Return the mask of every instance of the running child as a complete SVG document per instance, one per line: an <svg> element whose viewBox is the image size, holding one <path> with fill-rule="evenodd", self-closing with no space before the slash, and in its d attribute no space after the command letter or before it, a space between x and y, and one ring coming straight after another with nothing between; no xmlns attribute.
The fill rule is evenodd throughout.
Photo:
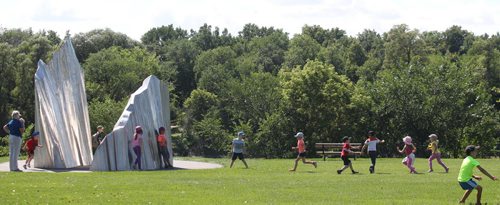
<svg viewBox="0 0 500 205"><path fill-rule="evenodd" d="M416 148L412 143L412 138L409 136L407 136L403 138L403 142L405 143L404 147L400 151L399 145L397 148L400 153L403 153L407 156L403 159L402 163L408 167L410 171L410 174L414 174L418 173L416 172L414 167L415 157L414 153L416 152Z"/></svg>
<svg viewBox="0 0 500 205"><path fill-rule="evenodd" d="M462 198L459 203L465 203L465 201L473 190L476 189L477 191L477 197L476 204L481 204L481 196L483 188L474 181L473 178L481 181L482 177L481 176L473 175L473 168L476 167L484 174L493 180L497 180L497 177L490 175L486 170L481 167L479 162L474 159L478 152L479 146L469 145L465 148L465 152L467 156L462 162L458 177L458 181L463 190L466 190Z"/></svg>
<svg viewBox="0 0 500 205"><path fill-rule="evenodd" d="M374 136L377 134L373 131L369 131L368 134L368 138L364 143L363 147L362 148L362 153L367 147L367 153L370 157L371 161L371 164L369 170L372 175L375 171L375 166L378 153L377 150L377 144L386 142L384 140L380 140Z"/></svg>
<svg viewBox="0 0 500 205"><path fill-rule="evenodd" d="M301 132L298 132L295 136L297 139L297 145L296 147L292 147L293 150L297 150L298 151L298 155L296 159L295 160L294 168L293 169L289 169L289 171L296 171L296 169L298 165L299 160L303 160L301 161L305 164L312 164L316 169L317 165L317 162L315 161L307 161L306 158L306 153L305 144L303 140L304 136L305 135Z"/></svg>
<svg viewBox="0 0 500 205"><path fill-rule="evenodd" d="M445 169L446 173L448 173L449 169L442 161L441 158L441 154L438 148L438 136L435 134L431 134L430 136L429 134L430 143L427 148L429 151L430 149L432 153L428 160L429 162L429 168L428 173L433 172L433 169L432 162L435 158L439 164Z"/></svg>
<svg viewBox="0 0 500 205"><path fill-rule="evenodd" d="M232 168L235 161L238 157L242 162L248 170L248 166L244 158L243 151L244 151L245 141L242 139L245 137L245 133L243 131L239 131L237 135L237 139L236 137L232 142L232 156L231 160L230 168Z"/></svg>
<svg viewBox="0 0 500 205"><path fill-rule="evenodd" d="M349 159L349 153L353 153L353 151L351 151L351 148L354 148L350 146L350 138L346 136L342 139L343 143L343 146L341 154L341 158L343 161L344 166L339 170L337 170L337 173L340 174L346 169L349 167L351 170L352 174L357 174L358 172L353 169L352 163Z"/></svg>
<svg viewBox="0 0 500 205"><path fill-rule="evenodd" d="M40 132L36 131L31 134L31 138L26 142L23 148L28 154L27 160L26 161L24 166L23 164L23 167L24 169L31 168L30 164L32 160L34 157L34 151L36 148L37 147L41 147L43 146L38 144L39 133Z"/></svg>

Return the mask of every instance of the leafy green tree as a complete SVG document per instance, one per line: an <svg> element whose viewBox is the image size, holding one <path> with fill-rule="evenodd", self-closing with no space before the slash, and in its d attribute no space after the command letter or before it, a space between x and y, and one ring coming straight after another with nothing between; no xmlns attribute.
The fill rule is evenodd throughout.
<svg viewBox="0 0 500 205"><path fill-rule="evenodd" d="M350 133L349 126L346 121L349 117L349 106L354 87L347 77L336 73L332 67L319 61L310 61L301 69L295 69L290 72L282 72L283 102L286 108L286 118L291 119L293 126L299 131L303 131L308 137L305 139L310 143L324 141L334 142L341 136Z"/></svg>
<svg viewBox="0 0 500 205"><path fill-rule="evenodd" d="M257 132L260 123L271 113L278 111L279 105L281 101L281 92L279 80L277 77L269 73L257 72L256 73L252 73L248 76L244 76L240 79L236 78L229 80L227 92L221 93L226 109L235 121L247 122L250 126L252 132Z"/></svg>
<svg viewBox="0 0 500 205"><path fill-rule="evenodd" d="M248 42L247 47L242 59L239 62L253 63L250 66L256 68L252 70L255 70L269 72L275 74L277 74L283 63L285 58L285 53L288 48L289 42L287 34L281 31L282 30L277 30L264 36L260 36L253 38ZM249 61L245 60L249 59Z"/></svg>
<svg viewBox="0 0 500 205"><path fill-rule="evenodd" d="M461 30L463 29L459 26L454 25L446 30L443 34L444 34L445 41L446 45L447 48L450 53L456 53L462 50L463 50L464 43L466 38L469 33L465 30Z"/></svg>
<svg viewBox="0 0 500 205"><path fill-rule="evenodd" d="M180 103L182 104L184 101L196 87L196 81L194 71L195 61L198 56L201 52L197 46L192 42L186 39L182 39L180 40L174 41L163 48L164 57L160 56L162 70L166 71L169 73L175 73L175 77L171 78L175 86L174 93L179 96Z"/></svg>
<svg viewBox="0 0 500 205"><path fill-rule="evenodd" d="M196 60L194 68L195 75L198 83L198 87L206 90L213 93L218 94L224 89L225 85L230 78L236 77L235 67L236 63L236 53L229 47L221 47L201 53Z"/></svg>
<svg viewBox="0 0 500 205"><path fill-rule="evenodd" d="M411 30L407 25L404 24L393 27L389 32L384 34L385 43L384 44L385 49L384 68L401 68L406 66L413 62L421 61L421 58L426 56L423 49L424 44L422 40L418 38L419 32L418 30Z"/></svg>
<svg viewBox="0 0 500 205"><path fill-rule="evenodd" d="M308 35L297 35L291 39L290 43L290 47L285 54L285 66L292 68L296 66L302 66L306 64L307 60L312 60L316 59L319 52L321 48L321 45Z"/></svg>
<svg viewBox="0 0 500 205"><path fill-rule="evenodd" d="M136 46L140 46L140 43L130 38L126 35L121 33L115 32L108 28L106 29L97 29L84 33L79 33L73 36L72 39L73 47L74 45L76 55L80 63L84 63L91 53L96 53L101 50L115 46L123 48L132 48Z"/></svg>
<svg viewBox="0 0 500 205"><path fill-rule="evenodd" d="M346 32L343 30L338 28L326 29L325 29L318 25L308 26L310 25L306 25L302 27L302 34L305 35L309 36L315 40L321 45L325 47L346 36Z"/></svg>
<svg viewBox="0 0 500 205"><path fill-rule="evenodd" d="M160 64L158 59L155 55L148 52L145 49L136 47L129 49L124 49L120 47L111 47L90 55L83 65L86 81L86 88L89 101L96 100L102 101L108 97L109 98L116 101L120 101L125 98L126 98L141 85L142 81L147 77L158 72L160 68Z"/></svg>
<svg viewBox="0 0 500 205"><path fill-rule="evenodd" d="M113 130L115 124L119 118L124 108L128 101L127 97L121 101L116 101L106 97L103 101L96 100L89 102L89 116L90 124L92 132L94 132L96 128L100 125L104 127L107 133Z"/></svg>

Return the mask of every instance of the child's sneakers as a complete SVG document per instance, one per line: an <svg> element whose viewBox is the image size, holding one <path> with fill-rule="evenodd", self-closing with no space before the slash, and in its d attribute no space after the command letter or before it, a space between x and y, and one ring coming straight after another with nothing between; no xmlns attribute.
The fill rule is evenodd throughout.
<svg viewBox="0 0 500 205"><path fill-rule="evenodd" d="M27 169L27 165L26 164L22 166L24 167L22 168Z"/></svg>
<svg viewBox="0 0 500 205"><path fill-rule="evenodd" d="M316 169L317 167L317 162L315 161L314 160L313 165Z"/></svg>
<svg viewBox="0 0 500 205"><path fill-rule="evenodd" d="M342 170L337 170L337 173L340 174L342 173Z"/></svg>
<svg viewBox="0 0 500 205"><path fill-rule="evenodd" d="M433 170L431 169L426 172L430 173L434 171Z"/></svg>
<svg viewBox="0 0 500 205"><path fill-rule="evenodd" d="M369 171L372 175L374 173L374 169L375 168L371 167L370 166Z"/></svg>
<svg viewBox="0 0 500 205"><path fill-rule="evenodd" d="M449 172L449 168L447 166L445 169L446 173L448 173Z"/></svg>

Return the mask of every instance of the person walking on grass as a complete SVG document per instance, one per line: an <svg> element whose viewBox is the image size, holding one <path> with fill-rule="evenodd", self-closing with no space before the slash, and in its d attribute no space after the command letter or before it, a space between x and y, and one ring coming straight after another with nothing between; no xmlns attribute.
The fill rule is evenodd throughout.
<svg viewBox="0 0 500 205"><path fill-rule="evenodd" d="M24 165L23 166L24 169L31 168L30 165L31 162L34 157L34 151L36 148L37 147L41 147L43 146L38 144L39 133L40 132L36 131L31 134L31 138L26 142L23 149L27 152L28 156L26 161Z"/></svg>
<svg viewBox="0 0 500 205"><path fill-rule="evenodd" d="M15 109L12 113L12 118L7 124L3 126L4 131L8 134L9 134L9 162L10 171L14 171L18 172L21 171L18 167L18 158L20 153L22 141L22 134L24 133L25 129L25 124L24 120L21 116L20 112L16 110Z"/></svg>
<svg viewBox="0 0 500 205"><path fill-rule="evenodd" d="M373 131L369 131L368 134L367 140L365 141L363 146L362 149L362 153L367 147L367 153L369 156L371 160L371 164L369 170L369 171L372 175L375 171L375 167L376 161L378 155L377 148L377 144L386 142L384 140L380 140L374 136L377 134Z"/></svg>
<svg viewBox="0 0 500 205"><path fill-rule="evenodd" d="M412 143L412 138L409 136L407 136L403 138L404 145L403 149L400 150L399 145L397 148L400 153L403 153L407 156L403 159L402 163L407 166L410 172L410 174L415 174L417 173L414 167L415 157L416 148Z"/></svg>
<svg viewBox="0 0 500 205"><path fill-rule="evenodd" d="M166 141L165 131L166 131L164 127L160 127L158 131L159 131L159 135L157 137L157 141L160 154L160 158L162 158L164 163L164 168L169 168L173 167L170 163L170 159L169 161L170 155L168 151L167 140Z"/></svg>
<svg viewBox="0 0 500 205"><path fill-rule="evenodd" d="M448 173L449 169L442 161L441 158L441 154L438 148L438 137L436 134L432 134L428 136L431 142L430 142L427 149L431 151L432 152L431 155L428 160L429 162L429 168L428 173L433 172L433 169L432 162L435 158L439 164L445 169L446 173Z"/></svg>
<svg viewBox="0 0 500 205"><path fill-rule="evenodd" d="M295 160L294 166L291 170L290 168L289 171L296 171L296 169L298 165L299 160L303 160L301 161L305 164L312 164L316 169L317 167L317 162L315 161L307 161L306 158L306 149L305 144L303 138L304 138L304 134L302 132L298 132L295 136L297 139L297 145L296 147L292 147L293 150L297 150L298 151L298 155L296 159Z"/></svg>
<svg viewBox="0 0 500 205"><path fill-rule="evenodd" d="M136 156L136 160L135 160L133 165L133 169L137 169L142 170L141 163L141 154L142 146L143 142L142 137L143 132L141 126L136 126L135 130L134 137L132 140L132 147L134 152Z"/></svg>
<svg viewBox="0 0 500 205"><path fill-rule="evenodd" d="M345 169L350 168L353 175L359 173L353 169L352 163L349 159L349 153L353 153L353 151L351 151L350 140L350 138L346 136L341 140L343 141L343 145L341 153L341 158L343 161L344 166L339 170L336 171L338 172L336 173L341 174Z"/></svg>
<svg viewBox="0 0 500 205"><path fill-rule="evenodd" d="M483 188L472 179L482 180L482 176L473 175L473 170L475 166L484 174L493 180L498 180L497 177L493 176L480 166L480 163L473 158L477 156L479 146L469 145L465 148L465 152L467 156L463 161L459 172L458 179L459 184L465 192L459 203L464 203L472 191L475 189L477 190L477 195L476 204L481 204L481 196Z"/></svg>
<svg viewBox="0 0 500 205"><path fill-rule="evenodd" d="M234 163L237 158L241 160L247 169L248 167L248 166L244 158L243 151L244 153L245 141L242 139L245 137L245 133L242 131L241 131L237 133L237 138L233 139L232 144L232 156L230 166L230 168L232 168Z"/></svg>

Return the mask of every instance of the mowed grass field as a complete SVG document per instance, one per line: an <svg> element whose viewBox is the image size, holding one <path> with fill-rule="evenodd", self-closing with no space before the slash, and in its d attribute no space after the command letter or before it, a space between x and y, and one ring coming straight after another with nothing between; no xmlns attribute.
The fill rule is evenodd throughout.
<svg viewBox="0 0 500 205"><path fill-rule="evenodd" d="M364 158L353 161L354 168L362 173L353 175L348 171L339 176L335 171L343 165L339 158L329 159L325 162L318 158L318 169L300 163L296 172L287 171L293 164L293 159L248 159L249 169L244 169L242 163L237 161L234 168L229 169L229 159L180 158L184 160L190 160L220 163L226 167L220 169L202 170L137 171L80 173L20 173L0 172L0 204L456 204L463 193L457 182L457 175L462 159L443 159L450 168L448 175L436 162L435 173L426 173L428 166L426 159L418 158L415 165L420 174L410 175L399 159L378 158L376 174L368 174L369 159ZM485 177L479 184L483 186L483 203L492 204L500 204L500 182L491 180ZM500 159L479 159L482 166L495 176L500 176ZM467 202L476 202L475 190ZM475 174L480 174L476 169Z"/></svg>

